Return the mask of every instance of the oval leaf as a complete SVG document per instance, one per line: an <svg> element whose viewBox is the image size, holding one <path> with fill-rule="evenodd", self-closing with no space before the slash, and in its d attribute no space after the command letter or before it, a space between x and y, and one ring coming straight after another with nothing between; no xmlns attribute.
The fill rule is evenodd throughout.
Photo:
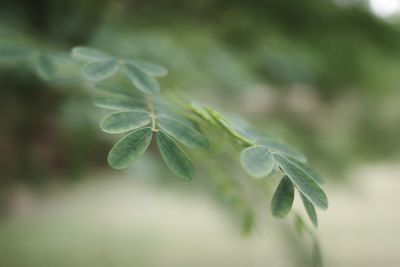
<svg viewBox="0 0 400 267"><path fill-rule="evenodd" d="M160 128L180 142L185 145L192 148L208 148L209 144L207 139L205 138L203 134L187 124L177 120L167 117L163 116L159 116L157 119L157 123Z"/></svg>
<svg viewBox="0 0 400 267"><path fill-rule="evenodd" d="M93 61L98 61L107 60L113 57L109 54L105 52L96 49L85 47L76 47L72 49L71 53L73 58L78 60Z"/></svg>
<svg viewBox="0 0 400 267"><path fill-rule="evenodd" d="M308 216L315 227L318 227L318 220L315 208L313 204L302 194L300 193L303 204L308 215Z"/></svg>
<svg viewBox="0 0 400 267"><path fill-rule="evenodd" d="M135 99L123 97L99 97L95 99L94 104L95 106L107 109L114 110L119 110L123 111L139 109L146 109L146 105L143 100L142 102L140 99Z"/></svg>
<svg viewBox="0 0 400 267"><path fill-rule="evenodd" d="M290 158L292 162L299 166L307 172L313 180L319 184L323 184L323 182L324 182L322 178L316 171L306 164L305 163L294 158Z"/></svg>
<svg viewBox="0 0 400 267"><path fill-rule="evenodd" d="M100 122L100 126L103 131L109 133L121 133L137 129L143 127L147 125L151 122L151 119L148 112L137 110L139 111L134 111L120 112L111 114L106 117Z"/></svg>
<svg viewBox="0 0 400 267"><path fill-rule="evenodd" d="M131 164L135 162L147 149L151 141L152 131L150 127L146 127L137 130L129 134L116 143L113 147L109 153L108 158L108 162L111 167L115 169L122 169L127 167Z"/></svg>
<svg viewBox="0 0 400 267"><path fill-rule="evenodd" d="M252 146L245 149L241 152L240 157L241 162L243 167L251 176L259 178L267 175L271 173L275 165L274 158L270 151L265 146Z"/></svg>
<svg viewBox="0 0 400 267"><path fill-rule="evenodd" d="M162 66L154 63L142 60L136 59L132 60L129 60L128 63L140 69L144 72L148 74L148 75L162 77L160 76L164 76L168 74L168 70Z"/></svg>
<svg viewBox="0 0 400 267"><path fill-rule="evenodd" d="M304 194L307 199L311 201L315 205L319 207L324 210L328 208L328 200L326 195L324 192L314 180L307 171L291 159L277 154L275 154L275 158L279 163L280 166L283 170L288 176L300 192Z"/></svg>
<svg viewBox="0 0 400 267"><path fill-rule="evenodd" d="M107 95L120 96L134 98L142 97L139 94L139 92L129 85L129 86L117 84L114 82L105 81L103 82L95 84L95 88L99 91L97 92L103 93Z"/></svg>
<svg viewBox="0 0 400 267"><path fill-rule="evenodd" d="M271 206L272 215L277 218L282 218L286 216L290 211L291 210L294 199L294 188L292 183L289 178L285 175L281 180L274 194L272 199Z"/></svg>
<svg viewBox="0 0 400 267"><path fill-rule="evenodd" d="M166 164L171 171L180 178L186 181L190 181L194 175L194 169L191 161L186 154L174 140L162 131L157 131L157 144L160 152Z"/></svg>
<svg viewBox="0 0 400 267"><path fill-rule="evenodd" d="M160 92L160 87L158 83L155 79L144 72L140 69L130 64L125 64L125 67L126 73L129 79L135 86L137 88L141 91L147 94L155 94Z"/></svg>
<svg viewBox="0 0 400 267"><path fill-rule="evenodd" d="M97 61L91 62L83 66L82 70L82 74L83 74L85 78L91 81L98 82L100 81L108 78L115 74L119 70L119 66L118 62L114 59L109 59L111 60Z"/></svg>
<svg viewBox="0 0 400 267"><path fill-rule="evenodd" d="M297 159L304 162L306 161L306 157L302 153L296 149L288 145L279 139L277 139L258 130L253 128L245 121L239 118L234 118L234 125L233 125L238 132L246 137L251 140L255 140L255 142L265 146L274 152L286 156Z"/></svg>

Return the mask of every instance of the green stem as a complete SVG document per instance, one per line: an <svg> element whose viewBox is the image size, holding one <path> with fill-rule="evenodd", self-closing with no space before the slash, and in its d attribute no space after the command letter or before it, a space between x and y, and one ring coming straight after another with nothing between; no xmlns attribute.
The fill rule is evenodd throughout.
<svg viewBox="0 0 400 267"><path fill-rule="evenodd" d="M151 122L152 126L152 130L153 132L157 132L158 130L156 127L156 117L152 100L150 96L146 96L146 102L148 111L150 114Z"/></svg>

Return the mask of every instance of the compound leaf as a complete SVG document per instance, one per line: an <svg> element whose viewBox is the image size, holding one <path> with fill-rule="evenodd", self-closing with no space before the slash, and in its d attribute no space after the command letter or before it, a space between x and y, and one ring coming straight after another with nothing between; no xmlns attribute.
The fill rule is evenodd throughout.
<svg viewBox="0 0 400 267"><path fill-rule="evenodd" d="M135 59L131 59L133 60L128 60L128 64L132 65L140 69L144 72L148 74L148 75L161 77L166 75L168 74L168 70L162 66L161 65L150 62L143 60Z"/></svg>
<svg viewBox="0 0 400 267"><path fill-rule="evenodd" d="M306 160L306 157L300 152L296 149L280 141L274 139L270 137L262 137L257 140L259 143L267 147L272 151L284 156L296 159L303 162Z"/></svg>
<svg viewBox="0 0 400 267"><path fill-rule="evenodd" d="M255 145L257 146L252 146L245 149L241 152L240 157L241 162L243 167L250 175L258 178L261 177L266 176L271 173L274 167L275 163L274 158L270 150L263 146Z"/></svg>
<svg viewBox="0 0 400 267"><path fill-rule="evenodd" d="M103 108L113 110L123 111L139 109L146 109L146 105L144 101L140 99L136 99L123 97L119 97L115 96L116 97L97 97L94 102L94 105Z"/></svg>
<svg viewBox="0 0 400 267"><path fill-rule="evenodd" d="M280 166L290 179L300 192L304 194L304 196L314 204L324 210L328 208L328 200L326 195L324 192L314 180L308 172L300 165L296 164L296 162L289 158L276 154L275 155L275 159L279 164Z"/></svg>
<svg viewBox="0 0 400 267"><path fill-rule="evenodd" d="M109 60L97 61L89 62L88 64L84 65L82 69L82 73L86 79L96 82L106 79L114 75L119 69L119 65L116 59L110 59Z"/></svg>
<svg viewBox="0 0 400 267"><path fill-rule="evenodd" d="M137 67L130 64L125 64L125 70L127 75L129 79L135 86L137 88L141 91L147 94L155 94L160 92L160 87L157 81L146 73Z"/></svg>
<svg viewBox="0 0 400 267"><path fill-rule="evenodd" d="M157 132L157 144L160 152L166 164L171 171L180 178L186 181L190 181L194 175L194 169L191 161L186 154L182 149L174 140L161 130Z"/></svg>
<svg viewBox="0 0 400 267"><path fill-rule="evenodd" d="M191 148L208 148L209 144L208 141L203 134L198 131L194 128L189 126L187 123L164 116L158 116L157 119L157 123L160 128L174 138L183 144Z"/></svg>
<svg viewBox="0 0 400 267"><path fill-rule="evenodd" d="M271 207L272 215L277 218L282 218L286 216L290 211L291 210L294 198L294 188L292 183L289 178L285 175L281 180L273 196L271 203Z"/></svg>
<svg viewBox="0 0 400 267"><path fill-rule="evenodd" d="M113 113L105 117L100 123L101 128L104 132L116 134L117 133L121 133L137 129L143 127L147 125L151 122L151 119L148 112L144 111L136 110L138 111L129 111L123 112Z"/></svg>
<svg viewBox="0 0 400 267"><path fill-rule="evenodd" d="M78 60L91 61L101 61L111 59L112 57L111 55L105 52L95 49L87 47L76 47L74 48L73 48L71 53L73 58Z"/></svg>
<svg viewBox="0 0 400 267"><path fill-rule="evenodd" d="M323 180L321 176L313 169L308 165L305 163L294 158L290 158L292 162L299 166L308 173L313 180L319 184L323 184L324 181Z"/></svg>
<svg viewBox="0 0 400 267"><path fill-rule="evenodd" d="M123 138L115 144L109 153L108 158L108 162L111 167L115 169L122 169L127 167L131 164L135 162L147 149L151 141L152 137L152 131L150 127L146 127L134 131Z"/></svg>
<svg viewBox="0 0 400 267"><path fill-rule="evenodd" d="M133 98L134 97L140 97L135 89L130 86L130 87L123 85L116 84L115 82L103 81L105 82L98 83L94 86L99 92L104 93L108 95L118 96L129 97Z"/></svg>

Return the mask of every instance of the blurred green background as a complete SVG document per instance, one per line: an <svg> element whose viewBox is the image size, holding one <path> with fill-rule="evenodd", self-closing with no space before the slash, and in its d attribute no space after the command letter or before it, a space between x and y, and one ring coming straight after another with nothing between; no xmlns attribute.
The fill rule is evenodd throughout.
<svg viewBox="0 0 400 267"><path fill-rule="evenodd" d="M327 266L399 266L400 222L396 204L400 199L395 189L400 185L400 19L400 0L315 0L293 1L157 0L137 1L129 0L13 1L5 0L0 2L0 42L53 53L61 67L50 81L26 62L10 62L0 56L0 248L0 266L175 266L309 266L308 248L293 236L290 220L277 221L269 216L269 199L260 205L265 211L251 236L240 234L240 218L230 213L211 185L202 181L214 176L245 176L231 168L232 161L218 157L217 167L201 159L196 166L200 169L192 184L182 184L167 173L158 156L152 151L127 171L112 171L106 164L107 153L115 138L101 132L97 124L103 113L92 105L89 93L74 62L68 56L70 49L78 45L92 46L125 56L139 57L165 65L171 73L160 82L166 92L181 92L247 118L261 129L281 137L305 152L311 163L327 180L325 188L330 198L330 210L321 214L319 233Z"/></svg>

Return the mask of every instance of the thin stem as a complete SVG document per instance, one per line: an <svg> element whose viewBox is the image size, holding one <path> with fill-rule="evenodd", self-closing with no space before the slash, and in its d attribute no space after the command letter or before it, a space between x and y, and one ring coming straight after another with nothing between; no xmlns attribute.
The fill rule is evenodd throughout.
<svg viewBox="0 0 400 267"><path fill-rule="evenodd" d="M150 96L146 96L146 102L148 111L150 114L151 121L152 127L152 131L157 133L158 129L156 129L156 121L153 103L151 98Z"/></svg>

